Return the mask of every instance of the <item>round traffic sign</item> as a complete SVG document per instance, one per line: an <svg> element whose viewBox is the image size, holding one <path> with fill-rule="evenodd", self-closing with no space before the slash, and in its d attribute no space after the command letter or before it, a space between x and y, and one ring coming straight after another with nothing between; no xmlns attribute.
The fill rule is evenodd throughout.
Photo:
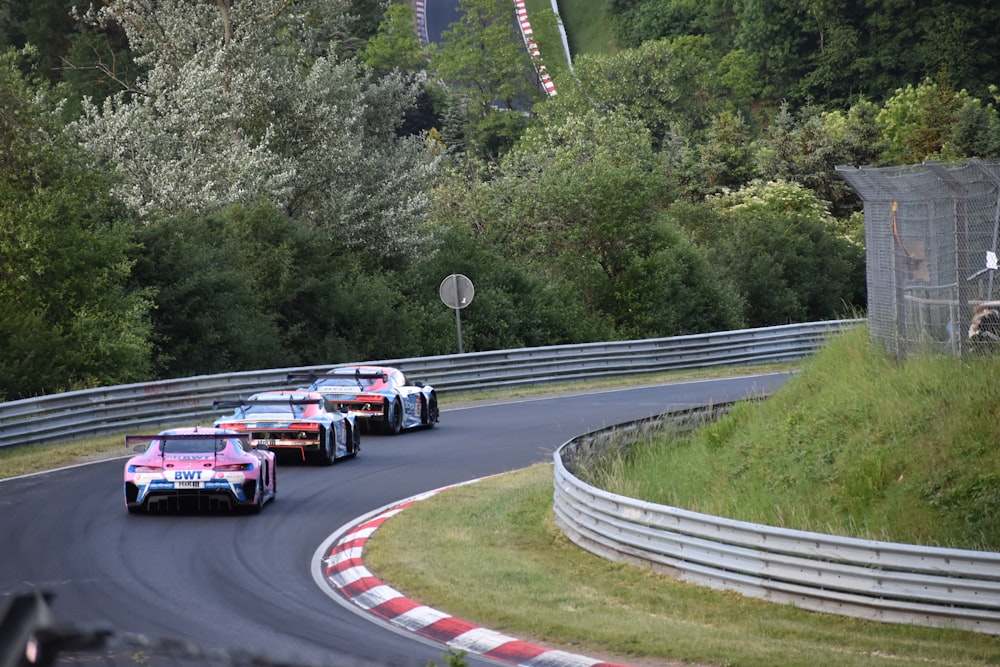
<svg viewBox="0 0 1000 667"><path fill-rule="evenodd" d="M464 308L472 302L475 293L473 284L470 279L461 274L451 274L442 281L439 288L439 294L441 299L445 305L456 310Z"/></svg>

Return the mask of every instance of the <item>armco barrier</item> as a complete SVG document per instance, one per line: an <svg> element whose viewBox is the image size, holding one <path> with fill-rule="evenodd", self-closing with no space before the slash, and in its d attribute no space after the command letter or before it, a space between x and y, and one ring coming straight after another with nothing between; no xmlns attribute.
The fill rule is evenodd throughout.
<svg viewBox="0 0 1000 667"><path fill-rule="evenodd" d="M840 320L654 339L528 348L365 362L400 367L411 380L422 380L434 386L439 393L511 387L716 366L734 366L799 360L810 355L832 334L860 324L865 320ZM61 393L0 403L0 447L63 441L139 428L152 429L157 427L213 421L220 413L211 409L214 400L235 400L259 391L290 387L285 380L290 373L325 372L335 364L210 375Z"/></svg>
<svg viewBox="0 0 1000 667"><path fill-rule="evenodd" d="M600 457L611 447L622 447L650 428L671 422L680 427L710 419L729 408L729 404L682 411L589 433L569 441L554 453L554 509L557 523L567 537L579 546L602 557L644 565L689 582L812 610L873 620L967 630L1000 636L1000 553L930 547L851 538L773 527L707 515L609 493L579 480L573 471Z"/></svg>

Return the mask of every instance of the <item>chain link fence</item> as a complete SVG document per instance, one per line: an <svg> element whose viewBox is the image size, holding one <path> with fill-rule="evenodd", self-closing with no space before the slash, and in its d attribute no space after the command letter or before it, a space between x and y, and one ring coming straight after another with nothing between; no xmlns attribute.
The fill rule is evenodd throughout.
<svg viewBox="0 0 1000 667"><path fill-rule="evenodd" d="M1000 163L974 159L960 163L927 163L886 168L837 166L837 170L863 201L867 258L868 319L871 339L899 358L927 348L960 355L1000 343L1000 285L997 280L998 224L1000 220Z"/></svg>

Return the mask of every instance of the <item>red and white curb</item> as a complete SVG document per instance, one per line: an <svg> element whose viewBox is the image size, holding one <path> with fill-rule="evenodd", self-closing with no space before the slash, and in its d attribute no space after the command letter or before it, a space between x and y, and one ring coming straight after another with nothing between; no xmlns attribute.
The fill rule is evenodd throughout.
<svg viewBox="0 0 1000 667"><path fill-rule="evenodd" d="M426 0L414 0L415 18L415 29L417 33L418 41L422 44L429 44L428 30L426 23Z"/></svg>
<svg viewBox="0 0 1000 667"><path fill-rule="evenodd" d="M556 95L555 86L541 58L540 51L533 37L533 30L528 19L524 0L515 0L515 5L517 17L523 39L531 57L542 86L549 97ZM429 43L426 21L426 0L415 0L414 4L415 12L415 28L419 42L425 44Z"/></svg>
<svg viewBox="0 0 1000 667"><path fill-rule="evenodd" d="M323 579L339 594L362 609L401 628L465 653L478 655L506 663L526 667L628 667L617 663L611 663L533 644L475 625L410 599L378 579L363 565L362 556L365 543L384 522L417 502L455 486L450 486L407 499L341 530L329 547L324 546L320 563Z"/></svg>
<svg viewBox="0 0 1000 667"><path fill-rule="evenodd" d="M533 62L542 85L549 97L556 95L556 91L555 86L541 58L540 50L533 37L533 30L528 19L525 0L515 0L515 5L517 17L523 39Z"/></svg>

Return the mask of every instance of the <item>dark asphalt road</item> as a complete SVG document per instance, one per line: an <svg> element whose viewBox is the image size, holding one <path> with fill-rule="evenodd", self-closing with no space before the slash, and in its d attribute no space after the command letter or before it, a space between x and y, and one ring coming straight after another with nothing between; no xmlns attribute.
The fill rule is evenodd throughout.
<svg viewBox="0 0 1000 667"><path fill-rule="evenodd" d="M287 464L278 467L278 499L257 516L128 516L122 501L122 459L0 482L0 595L39 589L54 593L53 611L63 620L159 638L181 638L199 647L246 650L289 661L328 665L372 664L421 667L441 660L445 646L434 646L391 631L337 605L314 582L309 567L317 547L333 532L361 515L422 492L552 459L553 450L577 434L619 422L655 415L667 410L733 399L779 386L787 376L769 375L752 378L715 380L533 400L444 411L438 428L391 436L364 435L359 458L324 468ZM497 664L469 657L470 665Z"/></svg>

